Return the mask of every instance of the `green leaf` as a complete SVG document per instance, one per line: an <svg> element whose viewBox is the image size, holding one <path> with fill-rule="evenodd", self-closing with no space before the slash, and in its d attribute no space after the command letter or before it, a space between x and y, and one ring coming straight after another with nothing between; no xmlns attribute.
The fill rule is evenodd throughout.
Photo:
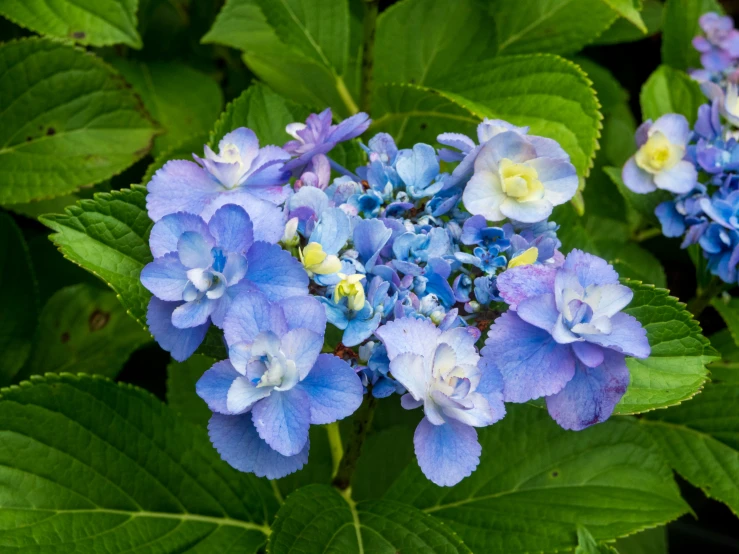
<svg viewBox="0 0 739 554"><path fill-rule="evenodd" d="M585 525L597 541L608 540L672 520L687 512L689 508L683 500L658 447L640 426L620 417L577 433L564 431L552 421L546 410L524 405L507 404L507 416L495 425L477 430L482 449L480 463L475 472L455 487L447 488L438 487L426 479L414 461L397 480L385 498L407 503L442 520L455 530L471 550L488 554L515 554L572 549L576 546L576 526Z"/></svg>
<svg viewBox="0 0 739 554"><path fill-rule="evenodd" d="M82 186L98 183L122 171L148 152L156 129L138 98L118 74L96 57L80 49L45 39L29 38L0 45L0 105L4 107L3 124L0 130L0 203L6 204L23 202L71 193Z"/></svg>
<svg viewBox="0 0 739 554"><path fill-rule="evenodd" d="M662 448L670 464L683 478L704 491L706 495L727 504L735 515L739 515L739 382L735 381L727 383L720 382L708 384L703 392L691 401L675 408L651 413L640 421Z"/></svg>
<svg viewBox="0 0 739 554"><path fill-rule="evenodd" d="M657 120L660 116L670 113L676 113L684 115L692 126L697 117L698 107L708 101L701 91L698 83L690 78L685 72L674 69L666 65L661 65L652 74L642 87L640 101L644 119Z"/></svg>
<svg viewBox="0 0 739 554"><path fill-rule="evenodd" d="M613 547L603 544L598 544L588 530L584 527L578 526L577 530L578 544L574 554L619 554Z"/></svg>
<svg viewBox="0 0 739 554"><path fill-rule="evenodd" d="M70 372L98 374L111 378L115 378L131 354L144 344L152 340L150 335L127 314L113 292L85 284L80 284L64 288L55 293L42 309L31 355L27 365L20 374L22 379L34 374Z"/></svg>
<svg viewBox="0 0 739 554"><path fill-rule="evenodd" d="M625 186L621 177L622 169L615 167L604 167L603 170L608 175L628 204L649 221L655 225L660 225L654 213L655 208L662 202L672 199L672 195L668 192L663 190L658 190L652 193L646 194L639 194L632 191Z"/></svg>
<svg viewBox="0 0 739 554"><path fill-rule="evenodd" d="M625 102L614 107L605 119L601 142L605 157L605 162L612 165L623 166L627 161L636 151L636 144L634 139L637 126L636 121L627 103Z"/></svg>
<svg viewBox="0 0 739 554"><path fill-rule="evenodd" d="M267 482L229 468L212 447L204 430L185 421L149 393L127 385L119 385L97 376L48 375L2 391L0 399L0 479L3 483L0 507L0 548L6 552L73 553L152 551L172 553L188 551L221 552L239 544L240 551L255 553L266 542L267 525L278 507Z"/></svg>
<svg viewBox="0 0 739 554"><path fill-rule="evenodd" d="M712 12L724 13L718 0L667 0L665 7L662 37L662 62L678 70L686 70L690 68L700 67L700 55L692 44L693 38L702 33L699 24L699 18L703 13Z"/></svg>
<svg viewBox="0 0 739 554"><path fill-rule="evenodd" d="M663 4L658 0L644 0L641 15L647 29L646 35L627 20L623 19L619 19L601 35L596 39L595 44L614 44L630 42L642 40L657 33L662 29L663 17Z"/></svg>
<svg viewBox="0 0 739 554"><path fill-rule="evenodd" d="M636 534L616 540L615 547L619 554L668 554L667 545L667 533L665 527L657 527L659 528L649 529Z"/></svg>
<svg viewBox="0 0 739 554"><path fill-rule="evenodd" d="M148 167L144 176L140 182L147 185L151 180L156 172L164 166L169 160L185 159L191 162L193 153L202 155L204 145L208 142L208 133L197 134L187 137L173 146L161 152Z"/></svg>
<svg viewBox="0 0 739 554"><path fill-rule="evenodd" d="M645 35L648 31L646 25L640 14L641 0L602 0L622 17L631 23Z"/></svg>
<svg viewBox="0 0 739 554"><path fill-rule="evenodd" d="M83 200L65 210L65 214L54 214L40 217L40 221L55 231L50 237L65 257L102 279L115 291L126 310L146 329L145 318L150 295L140 282L139 275L144 266L153 259L148 244L148 236L153 224L147 215L146 204L146 188L134 184L131 189L96 194L93 200Z"/></svg>
<svg viewBox="0 0 739 554"><path fill-rule="evenodd" d="M726 328L710 336L711 345L720 353L721 359L713 362L708 366L711 373L712 380L720 380L724 381L728 380L735 381L739 381L739 348L736 343L728 328Z"/></svg>
<svg viewBox="0 0 739 554"><path fill-rule="evenodd" d="M466 553L471 552L448 527L429 516L402 503L384 500L355 503L342 497L335 489L322 485L309 485L290 495L278 513L270 535L268 549L271 554L281 554L296 552L307 554L333 552L342 554L411 552L420 554L453 553Z"/></svg>
<svg viewBox="0 0 739 554"><path fill-rule="evenodd" d="M206 43L218 43L244 51L244 59L251 70L277 92L296 102L319 109L330 106L342 117L358 112L355 99L358 95L360 36L350 32L350 14L347 0L283 0L276 2L269 0L228 0L209 32L201 40Z"/></svg>
<svg viewBox="0 0 739 554"><path fill-rule="evenodd" d="M614 413L623 414L639 413L674 405L691 398L700 391L707 378L705 365L712 350L709 342L702 334L700 325L676 298L669 296L669 291L634 281L624 281L634 292L634 300L622 311L635 317L645 327L652 353L648 359L626 358L631 375L631 382L625 395L615 409Z"/></svg>
<svg viewBox="0 0 739 554"><path fill-rule="evenodd" d="M156 157L180 143L183 137L207 134L212 126L213 122L220 114L223 106L223 95L219 86L211 77L186 65L175 62L158 62L146 63L114 58L113 65L133 87L142 100L149 113L163 127L164 133L155 138L152 154Z"/></svg>
<svg viewBox="0 0 739 554"><path fill-rule="evenodd" d="M352 497L357 500L380 499L409 462L414 458L413 441L415 425L409 426L395 425L389 428L370 433L366 440L351 483ZM392 452L392 456L388 456L388 452Z"/></svg>
<svg viewBox="0 0 739 554"><path fill-rule="evenodd" d="M400 147L408 147L418 141L425 142L443 132L458 132L470 135L474 134L476 127L483 117L470 110L462 101L435 90L413 85L395 85L378 86L373 95L373 104L372 111L374 118L368 134L386 132L392 135Z"/></svg>
<svg viewBox="0 0 739 554"><path fill-rule="evenodd" d="M11 216L5 213L0 213L0 292L0 385L8 384L25 363L31 351L38 312L38 292L28 248L21 232Z"/></svg>
<svg viewBox="0 0 739 554"><path fill-rule="evenodd" d="M76 0L72 2L65 0L6 0L0 4L0 14L19 25L41 34L64 39L69 39L82 44L101 47L121 43L136 49L142 48L142 42L137 30L137 21L136 12L139 0Z"/></svg>
<svg viewBox="0 0 739 554"><path fill-rule="evenodd" d="M592 42L617 19L618 14L604 2L589 0L496 0L489 3L489 12L494 19L497 36L499 54L515 54L545 52L557 54L571 54L579 51L586 45Z"/></svg>
<svg viewBox="0 0 739 554"><path fill-rule="evenodd" d="M572 162L581 176L587 176L595 155L602 119L597 98L585 73L575 63L553 55L530 55L502 57L478 63L473 67L461 68L457 74L444 79L437 87L459 103L482 117L505 119L517 125L529 125L531 134L545 136L556 140L569 154Z"/></svg>
<svg viewBox="0 0 739 554"><path fill-rule="evenodd" d="M263 84L256 83L251 86L227 106L225 110L216 123L210 134L210 146L215 149L223 136L239 127L247 127L253 130L259 138L261 145L282 145L291 138L284 129L290 123L304 120L310 113L309 109L297 105L286 100Z"/></svg>
<svg viewBox="0 0 739 554"><path fill-rule="evenodd" d="M217 359L199 354L195 354L183 362L171 360L167 367L167 385L166 398L170 408L188 420L205 428L212 413L205 402L196 393L195 385L205 371L211 368Z"/></svg>
<svg viewBox="0 0 739 554"><path fill-rule="evenodd" d="M432 0L404 0L391 6L378 17L375 48L374 79L376 84L399 83L432 86L460 64L467 64L492 56L496 52L495 37L490 31L494 24L493 18L481 9L480 5L473 0L442 1Z"/></svg>
<svg viewBox="0 0 739 554"><path fill-rule="evenodd" d="M717 310L727 326L728 330L736 345L739 346L739 298L727 297L714 297L711 302L711 305Z"/></svg>

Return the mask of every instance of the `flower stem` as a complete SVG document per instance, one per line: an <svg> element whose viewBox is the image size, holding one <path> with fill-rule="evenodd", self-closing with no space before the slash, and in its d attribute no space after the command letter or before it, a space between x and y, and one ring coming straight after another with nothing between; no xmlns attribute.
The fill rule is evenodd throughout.
<svg viewBox="0 0 739 554"><path fill-rule="evenodd" d="M362 76L360 98L360 109L365 112L370 113L372 97L375 35L376 23L379 6L379 0L365 0L365 11L363 23Z"/></svg>
<svg viewBox="0 0 739 554"><path fill-rule="evenodd" d="M342 460L344 453L338 421L330 424L326 425L326 429L328 437L332 461L332 477L336 476L339 468L340 461Z"/></svg>
<svg viewBox="0 0 739 554"><path fill-rule="evenodd" d="M350 488L351 479L361 452L362 447L372 422L373 417L377 402L377 400L369 390L362 404L355 414L353 420L353 429L337 471L333 481L333 485L342 492Z"/></svg>
<svg viewBox="0 0 739 554"><path fill-rule="evenodd" d="M699 288L695 297L687 303L687 308L696 319L710 303L713 298L722 292L727 289L727 285L719 278L714 277L705 288Z"/></svg>

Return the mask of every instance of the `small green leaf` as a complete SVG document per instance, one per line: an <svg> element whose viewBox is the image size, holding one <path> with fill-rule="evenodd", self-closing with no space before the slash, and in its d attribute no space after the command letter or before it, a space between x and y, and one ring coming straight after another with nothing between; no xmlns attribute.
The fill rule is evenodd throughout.
<svg viewBox="0 0 739 554"><path fill-rule="evenodd" d="M490 13L494 19L498 43L498 54L515 54L545 52L557 54L571 54L579 51L586 45L593 41L617 19L618 14L604 2L589 0L497 0L488 3Z"/></svg>
<svg viewBox="0 0 739 554"><path fill-rule="evenodd" d="M714 297L711 302L711 304L719 313L726 324L729 332L731 335L736 345L739 346L739 298L727 297Z"/></svg>
<svg viewBox="0 0 739 554"><path fill-rule="evenodd" d="M195 387L202 374L212 367L216 360L210 357L199 354L195 354L183 362L171 360L167 367L167 390L166 395L168 404L174 411L179 413L188 420L205 428L212 413L205 402L197 395Z"/></svg>
<svg viewBox="0 0 739 554"><path fill-rule="evenodd" d="M700 55L692 44L693 38L702 32L699 25L699 17L703 14L709 12L723 13L721 6L717 0L667 0L665 7L662 37L662 62L674 68L683 71L691 68L700 67Z"/></svg>
<svg viewBox="0 0 739 554"><path fill-rule="evenodd" d="M668 554L667 543L667 533L665 527L659 527L652 529L648 529L639 533L616 540L615 547L619 554Z"/></svg>
<svg viewBox="0 0 739 554"><path fill-rule="evenodd" d="M640 14L640 0L602 0L623 18L627 20L643 33L646 34L648 30L646 25ZM639 3L638 7L634 4Z"/></svg>
<svg viewBox="0 0 739 554"><path fill-rule="evenodd" d="M21 232L11 216L5 213L0 213L0 292L0 385L8 384L25 363L31 351L38 312L38 290L28 248Z"/></svg>
<svg viewBox="0 0 739 554"><path fill-rule="evenodd" d="M3 390L0 401L0 478L3 484L0 508L0 549L5 552L74 553L153 551L170 553L187 551L224 552L238 544L240 552L256 553L265 542L269 524L278 506L267 481L239 472L222 462L210 443L205 430L179 417L151 394L127 385L120 385L96 376L49 375Z"/></svg>
<svg viewBox="0 0 739 554"><path fill-rule="evenodd" d="M642 284L637 281L624 281L634 292L634 298L623 311L635 317L645 327L652 353L648 359L626 358L631 375L631 382L625 395L615 409L614 413L623 414L639 413L675 405L691 398L699 392L707 379L707 371L705 364L712 351L709 341L703 336L700 325L676 298L669 296L669 291Z"/></svg>
<svg viewBox="0 0 739 554"><path fill-rule="evenodd" d="M654 35L662 29L664 6L660 0L644 0L641 15L647 29L646 36L642 31L638 29L630 22L625 19L620 18L602 34L595 40L595 44L617 44L638 41Z"/></svg>
<svg viewBox="0 0 739 554"><path fill-rule="evenodd" d="M207 134L223 108L223 95L216 81L207 75L181 63L173 62L157 62L147 63L131 61L115 57L112 61L114 66L133 87L142 100L149 113L163 128L164 133L155 138L152 155L156 157L178 145L184 137Z"/></svg>
<svg viewBox="0 0 739 554"><path fill-rule="evenodd" d="M115 378L131 354L144 344L152 340L150 335L129 316L113 292L85 284L80 284L61 289L46 303L41 312L33 350L28 363L21 373L21 379L35 374L68 372L98 374L111 378Z"/></svg>
<svg viewBox="0 0 739 554"><path fill-rule="evenodd" d="M65 257L102 279L115 291L126 310L145 328L146 311L151 295L140 282L139 275L144 266L153 259L148 244L148 236L153 224L147 215L146 204L146 188L135 184L131 189L96 194L93 200L82 200L66 209L64 214L54 214L40 217L40 221L55 231L50 237Z"/></svg>
<svg viewBox="0 0 739 554"><path fill-rule="evenodd" d="M596 95L586 74L574 63L557 56L537 55L500 57L463 68L436 86L479 117L504 119L518 125L529 125L531 134L545 136L556 140L568 153L579 174L586 177L592 165L600 133L602 117Z"/></svg>
<svg viewBox="0 0 739 554"><path fill-rule="evenodd" d="M709 383L701 394L689 402L672 409L652 412L640 421L660 445L673 468L684 478L704 491L706 495L727 504L735 515L739 515L739 422L739 381ZM735 368L731 373L739 375Z"/></svg>
<svg viewBox="0 0 739 554"><path fill-rule="evenodd" d="M472 474L454 487L439 487L428 481L414 461L397 479L385 498L410 504L448 524L474 552L489 554L516 554L559 551L576 548L576 526L585 525L597 541L609 540L675 519L690 509L683 499L659 448L641 426L623 418L616 418L580 432L566 431L557 426L546 411L532 406L508 404L506 417L495 425L477 430L482 449L480 464Z"/></svg>
<svg viewBox="0 0 739 554"><path fill-rule="evenodd" d="M98 183L124 170L149 152L156 129L139 99L115 71L93 55L80 49L47 39L29 38L0 45L0 105L4 109L3 124L0 128L0 204L11 204L68 194L83 186Z"/></svg>
<svg viewBox="0 0 739 554"><path fill-rule="evenodd" d="M331 552L345 554L408 552L421 554L454 553L470 553L470 551L448 527L435 519L405 504L384 500L355 503L342 497L336 490L324 485L309 485L291 494L278 512L269 540L268 551L272 554L283 554L297 552L308 554Z"/></svg>
<svg viewBox="0 0 739 554"><path fill-rule="evenodd" d="M76 0L72 2L65 0L6 0L0 4L0 14L19 25L41 34L70 40L83 44L99 47L122 43L136 49L142 48L142 42L137 30L137 14L138 0Z"/></svg>
<svg viewBox="0 0 739 554"><path fill-rule="evenodd" d="M210 146L215 149L219 142L226 134L239 127L246 127L252 129L259 138L261 146L268 145L276 145L281 146L291 138L285 130L286 125L293 122L303 121L311 111L286 100L263 84L256 83L251 86L227 106L225 110L216 123L210 134Z"/></svg>
<svg viewBox="0 0 739 554"><path fill-rule="evenodd" d="M691 125L695 122L699 106L708 102L706 98L701 91L698 83L690 78L687 74L682 71L674 69L666 65L662 65L655 70L643 86L640 95L640 101L644 119L656 120L663 115L670 113L677 113L685 116Z"/></svg>
<svg viewBox="0 0 739 554"><path fill-rule="evenodd" d="M588 530L582 526L578 526L577 530L578 544L575 550L574 554L620 554L613 547L603 544L598 544Z"/></svg>
<svg viewBox="0 0 739 554"><path fill-rule="evenodd" d="M409 83L421 86L433 86L444 76L461 64L468 64L494 55L496 50L494 33L489 32L494 25L494 19L473 0L440 1L434 0L403 0L382 12L377 21L374 69L374 79L376 84Z"/></svg>

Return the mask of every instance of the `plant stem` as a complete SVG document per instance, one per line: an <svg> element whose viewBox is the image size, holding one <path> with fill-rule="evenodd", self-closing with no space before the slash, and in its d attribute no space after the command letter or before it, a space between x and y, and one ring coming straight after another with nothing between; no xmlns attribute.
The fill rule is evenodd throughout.
<svg viewBox="0 0 739 554"><path fill-rule="evenodd" d="M335 477L338 471L340 463L343 457L344 453L343 447L340 434L339 423L337 422L326 425L326 429L328 436L329 444L332 461L332 477Z"/></svg>
<svg viewBox="0 0 739 554"><path fill-rule="evenodd" d="M656 228L652 228L641 230L643 231L638 232L633 236L633 240L637 242L641 242L660 235L662 234L662 229L654 227Z"/></svg>
<svg viewBox="0 0 739 554"><path fill-rule="evenodd" d="M353 421L353 429L332 484L341 491L346 491L350 486L352 477L365 439L372 422L373 417L377 402L377 400L369 390L362 404L355 414Z"/></svg>
<svg viewBox="0 0 739 554"><path fill-rule="evenodd" d="M365 11L363 23L363 38L361 88L360 97L360 109L365 112L370 113L372 98L375 36L376 24L379 6L379 0L365 0Z"/></svg>
<svg viewBox="0 0 739 554"><path fill-rule="evenodd" d="M686 308L697 318L710 303L714 297L724 291L727 287L725 283L718 278L713 277L709 284L704 288L699 288L696 297L689 301Z"/></svg>

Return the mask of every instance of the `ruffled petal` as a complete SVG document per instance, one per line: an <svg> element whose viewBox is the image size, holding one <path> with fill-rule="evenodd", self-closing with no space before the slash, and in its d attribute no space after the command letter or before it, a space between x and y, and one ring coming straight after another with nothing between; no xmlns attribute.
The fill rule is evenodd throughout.
<svg viewBox="0 0 739 554"><path fill-rule="evenodd" d="M188 213L180 212L181 213L171 214L165 216L154 224L150 233L149 242L152 254L156 259L168 253L176 251L178 242L182 234L189 231L194 232L202 236L211 241L211 247L215 244L211 237L206 223L200 216Z"/></svg>
<svg viewBox="0 0 739 554"><path fill-rule="evenodd" d="M254 235L252 222L247 212L241 207L233 204L229 204L218 209L208 223L208 227L218 246L230 253L245 253L253 243L254 239Z"/></svg>
<svg viewBox="0 0 739 554"><path fill-rule="evenodd" d="M159 345L171 354L176 361L184 361L195 352L202 342L210 325L205 324L198 327L183 329L179 329L172 324L172 312L182 303L178 302L164 302L155 297L150 300L147 312L147 323L150 331Z"/></svg>
<svg viewBox="0 0 739 554"><path fill-rule="evenodd" d="M303 296L308 294L309 279L301 263L292 256L278 246L259 241L250 248L247 254L248 268L245 278L252 283L272 301L276 301L295 296Z"/></svg>
<svg viewBox="0 0 739 554"><path fill-rule="evenodd" d="M473 427L451 420L441 425L433 425L425 417L417 427L414 436L414 444L416 456L421 469L428 479L440 486L453 486L472 473L478 465L481 452L481 447L477 439L477 432Z"/></svg>
<svg viewBox="0 0 739 554"><path fill-rule="evenodd" d="M225 189L202 168L194 162L182 160L173 160L166 163L154 176L147 186L148 194L146 199L148 213L152 220L157 221L166 215L178 212L185 212L199 215L207 205L211 202Z"/></svg>
<svg viewBox="0 0 739 554"><path fill-rule="evenodd" d="M501 296L512 308L516 309L518 304L526 299L552 292L557 271L553 267L541 265L526 265L512 268L507 270L498 276L496 283Z"/></svg>
<svg viewBox="0 0 739 554"><path fill-rule="evenodd" d="M214 364L210 369L206 371L196 383L196 392L207 404L210 410L216 412L224 414L229 414L230 412L227 407L227 398L229 390L235 379L241 376L227 359Z"/></svg>
<svg viewBox="0 0 739 554"><path fill-rule="evenodd" d="M308 440L308 434L310 423L310 400L306 392L297 388L284 391L273 391L271 395L256 403L251 410L252 420L259 435L271 448L286 456L292 456L301 452Z"/></svg>
<svg viewBox="0 0 739 554"><path fill-rule="evenodd" d="M431 321L412 318L402 318L389 322L378 329L375 334L381 339L387 350L390 360L402 353L409 353L416 354L422 357L432 356L441 332Z"/></svg>
<svg viewBox="0 0 739 554"><path fill-rule="evenodd" d="M299 383L298 387L307 393L310 399L310 424L326 424L346 418L357 410L363 400L363 387L359 377L348 363L335 356L327 354L321 354L305 379Z"/></svg>

